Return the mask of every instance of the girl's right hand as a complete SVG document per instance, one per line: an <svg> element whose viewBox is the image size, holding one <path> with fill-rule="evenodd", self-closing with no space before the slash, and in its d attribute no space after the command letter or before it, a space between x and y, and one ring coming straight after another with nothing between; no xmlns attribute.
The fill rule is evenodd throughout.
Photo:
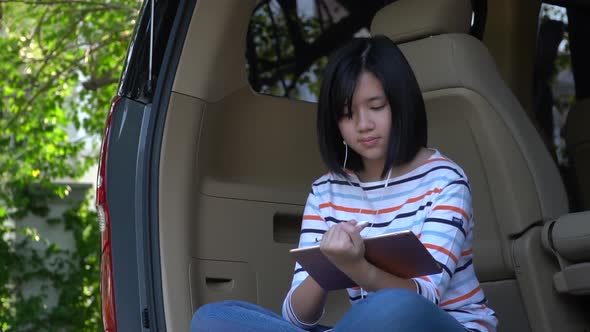
<svg viewBox="0 0 590 332"><path fill-rule="evenodd" d="M367 224L359 224L354 220L339 223L331 227L324 235L320 243L320 249L325 256L337 267L344 270L364 260L364 244L360 232L365 228Z"/></svg>

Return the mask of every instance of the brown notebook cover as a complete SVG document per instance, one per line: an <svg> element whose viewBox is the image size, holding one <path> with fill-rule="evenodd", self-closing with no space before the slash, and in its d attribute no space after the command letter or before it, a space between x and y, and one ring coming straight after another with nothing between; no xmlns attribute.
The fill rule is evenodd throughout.
<svg viewBox="0 0 590 332"><path fill-rule="evenodd" d="M411 278L440 273L442 268L420 241L411 231L398 232L382 234L364 239L365 249L365 258L374 265L385 271L402 278ZM324 290L334 290L352 287L356 286L355 282L330 262L319 249L319 245L293 249L289 251L295 259Z"/></svg>

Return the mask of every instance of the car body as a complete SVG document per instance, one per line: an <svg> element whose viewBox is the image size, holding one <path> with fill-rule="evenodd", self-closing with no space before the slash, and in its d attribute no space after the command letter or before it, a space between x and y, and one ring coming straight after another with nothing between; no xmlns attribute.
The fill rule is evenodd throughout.
<svg viewBox="0 0 590 332"><path fill-rule="evenodd" d="M187 331L193 312L202 304L231 298L255 302L278 312L288 289L294 263L287 251L297 245L303 207L311 182L325 171L316 148L314 90L324 58L345 39L372 25L376 32L404 31L429 20L441 19L445 28L459 14L443 10L441 16L427 6L417 9L395 3L402 19L377 18L385 1L345 2L350 16L332 17L334 23L351 22L340 38L307 40L292 66L297 74L314 67L315 75L299 90L265 72L260 62L272 67L284 60L279 56L270 61L252 53L284 48L285 56L291 44L252 47L262 37L290 33L288 17L276 18L285 24L276 31L263 29L255 24L270 24L270 17L260 18L257 13L278 13L295 2L284 1L226 0L162 0L144 3L130 47L117 96L113 99L106 126L99 170L97 204L101 218L103 319L105 331ZM492 308L499 313L501 331L584 331L590 329L588 297L557 290L553 277L580 262L563 263L544 248L541 239L551 232L549 222L568 215L568 200L558 169L530 120L531 101L527 97L531 89L540 2L502 1L473 1L467 27L434 30L431 38L405 37L397 40L417 75L424 93L429 117L431 142L465 168L472 181L476 217L475 266ZM330 297L325 322L334 322L346 307L346 297L336 293ZM444 58L450 44L459 46L457 53ZM451 73L454 68L466 68L464 73ZM583 1L563 2L584 7ZM451 8L462 1L445 1ZM339 1L323 1L327 5L338 5ZM588 215L578 216L590 224ZM445 58L450 66L440 65Z"/></svg>

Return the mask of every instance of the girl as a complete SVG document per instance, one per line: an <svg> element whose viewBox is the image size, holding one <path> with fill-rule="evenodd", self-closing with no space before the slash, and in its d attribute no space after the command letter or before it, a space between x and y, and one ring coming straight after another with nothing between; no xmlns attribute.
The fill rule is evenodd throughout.
<svg viewBox="0 0 590 332"><path fill-rule="evenodd" d="M494 312L485 305L486 300L475 274L472 262L473 223L469 183L462 169L435 149L427 149L427 122L423 99L412 70L401 52L391 40L382 36L354 39L336 52L326 67L319 96L317 128L321 155L330 172L314 182L304 212L299 248L320 243L320 249L331 262L349 276L359 286L347 290L352 307L332 330L337 331L496 331L497 321ZM193 316L192 331L324 331L329 328L317 325L322 316L327 293L296 263L292 285L284 301L282 311L284 320L274 313L254 305L236 301L205 305ZM410 229L444 268L440 274L411 279L404 279L383 271L365 260L362 237Z"/></svg>

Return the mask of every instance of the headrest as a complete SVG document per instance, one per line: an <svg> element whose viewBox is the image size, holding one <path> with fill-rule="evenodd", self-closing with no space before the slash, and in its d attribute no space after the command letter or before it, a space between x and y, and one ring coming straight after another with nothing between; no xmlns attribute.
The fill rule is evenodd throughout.
<svg viewBox="0 0 590 332"><path fill-rule="evenodd" d="M373 20L371 26L371 33L385 35L391 39L396 43L400 43L420 39L434 35L449 33L468 33L471 25L472 13L471 2L468 0L399 0L378 11Z"/></svg>

